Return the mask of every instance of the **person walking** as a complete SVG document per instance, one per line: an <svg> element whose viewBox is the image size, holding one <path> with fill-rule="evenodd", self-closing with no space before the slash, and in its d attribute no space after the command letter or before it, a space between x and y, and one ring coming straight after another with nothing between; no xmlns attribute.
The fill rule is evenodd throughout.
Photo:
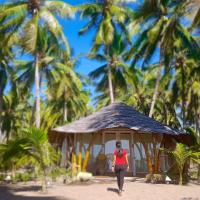
<svg viewBox="0 0 200 200"><path fill-rule="evenodd" d="M116 151L115 149L114 154L112 166L112 171L115 172L117 178L118 190L119 188L118 193L121 197L122 193L122 192L124 181L125 172L129 170L129 165L127 151L122 148L122 144L121 141L117 141L116 144Z"/></svg>

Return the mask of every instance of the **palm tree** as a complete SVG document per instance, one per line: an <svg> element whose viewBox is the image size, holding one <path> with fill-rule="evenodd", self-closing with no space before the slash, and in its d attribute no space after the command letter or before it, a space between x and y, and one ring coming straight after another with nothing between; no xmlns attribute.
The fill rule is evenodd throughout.
<svg viewBox="0 0 200 200"><path fill-rule="evenodd" d="M128 19L128 13L130 13L129 9L124 8L119 1L111 0L98 0L93 3L87 4L85 4L79 7L81 10L81 16L84 17L89 17L90 21L80 30L79 34L83 34L90 30L93 28L96 30L95 37L93 42L93 46L91 51L92 53L97 52L103 45L104 49L103 50L107 60L107 71L109 91L110 98L110 102L113 103L114 101L114 92L112 80L112 67L110 64L111 59L110 56L110 46L112 43L114 39L114 34L117 29L119 28L123 31L121 33L127 37L128 37L128 33L126 29L125 23Z"/></svg>
<svg viewBox="0 0 200 200"><path fill-rule="evenodd" d="M200 13L199 0L193 0L195 1L190 1L189 6L188 4L189 10L189 14L192 15L193 19L192 20L191 27L192 29L197 28L199 28L200 26Z"/></svg>
<svg viewBox="0 0 200 200"><path fill-rule="evenodd" d="M109 54L110 61L109 66L111 66L112 79L113 85L113 93L116 99L119 98L119 93L126 93L127 89L127 87L128 65L123 61L123 56L126 50L127 44L127 43L123 38L122 36L116 33L115 33L113 41L109 48L110 49ZM107 69L107 59L108 61L107 55L101 54L102 53L98 53L94 54L90 54L90 58L99 61L103 63L104 64L93 71L88 75L94 80L100 80L97 84L96 91L100 93L101 94L97 97L98 105L100 102L100 105L104 106L108 104L110 99L106 98L108 95L108 89L107 84L108 86Z"/></svg>
<svg viewBox="0 0 200 200"><path fill-rule="evenodd" d="M176 146L175 150L170 152L174 158L178 167L179 173L179 185L183 185L183 171L186 161L188 160L192 153L185 145L181 143L177 143Z"/></svg>
<svg viewBox="0 0 200 200"><path fill-rule="evenodd" d="M0 5L0 10L1 14L0 16L0 20L3 24L0 29L2 33L5 33L4 38L5 44L9 46L16 42L20 42L22 46L25 51L32 54L34 58L35 76L35 86L36 90L35 94L36 98L36 126L39 127L40 125L40 80L39 67L41 56L42 56L39 51L41 49L38 45L40 41L39 36L40 38L39 27L44 26L48 32L54 36L60 45L61 44L70 55L70 51L68 43L62 31L62 29L59 23L55 17L56 15L64 17L68 17L72 16L72 12L73 10L71 6L61 1L51 1L43 0L45 1L35 0L19 0L11 3Z"/></svg>
<svg viewBox="0 0 200 200"><path fill-rule="evenodd" d="M39 80L40 78L39 84L40 94L37 95L43 94L41 85L44 84L48 85L55 79L60 76L58 74L60 70L62 70L63 65L59 62L63 62L62 58L65 57L66 61L68 58L68 54L65 53L61 48L54 36L48 33L45 27L41 26L38 30L38 39L37 52L40 54L39 63L38 63L40 67L39 72ZM19 82L25 83L25 87L27 91L31 92L31 91L35 85L34 74L38 73L36 68L35 67L35 60L30 60L32 61L21 61L15 62L15 65L17 69L17 74L19 74L17 78ZM38 111L37 105L37 101L35 105L36 107L33 111L33 112Z"/></svg>
<svg viewBox="0 0 200 200"><path fill-rule="evenodd" d="M170 62L172 62L172 59L175 52L186 47L193 52L199 48L195 41L186 29L182 26L180 22L180 18L184 15L184 3L176 2L170 1L172 0L162 1L146 0L141 6L135 14L135 20L142 23L147 28L143 28L142 34L140 35L135 43L128 53L128 58L134 56L132 65L134 65L141 57L144 65L149 62L152 58L154 54L159 48L160 54L159 63L160 61L160 66L158 69L157 77L154 91L149 112L149 116L152 117L154 109L158 94L159 84L162 74L161 74L163 66L169 67Z"/></svg>
<svg viewBox="0 0 200 200"><path fill-rule="evenodd" d="M17 93L11 90L8 94L4 96L4 100L2 112L1 129L2 135L5 135L6 141L7 141L12 137L17 134L20 127L20 123L23 111L25 111L26 108L24 103L21 101L20 103L20 99Z"/></svg>
<svg viewBox="0 0 200 200"><path fill-rule="evenodd" d="M192 54L192 58L188 53L184 52L181 51L175 55L173 67L174 69L172 87L172 103L181 111L180 120L181 118L183 128L186 127L186 121L191 127L194 123L196 125L197 133L199 128L199 125L198 119L199 111L199 102L198 104L199 95L198 88L200 87L198 83L199 81L199 61L194 58L194 54Z"/></svg>
<svg viewBox="0 0 200 200"><path fill-rule="evenodd" d="M191 158L196 164L197 162L198 167L198 171L197 176L198 183L200 183L200 137L195 130L189 127L187 129L186 127L186 131L192 136L193 141L193 145L191 147L192 153Z"/></svg>
<svg viewBox="0 0 200 200"><path fill-rule="evenodd" d="M58 118L58 124L65 123L68 121L72 121L74 117L75 118L78 118L86 113L87 109L87 104L89 100L87 92L83 90L83 85L80 79L79 74L76 73L74 69L75 64L74 61L70 61L62 63L57 63L57 64L60 68L57 78L50 82L49 85L47 93L47 102L50 107L52 107L53 112L56 112L61 114Z"/></svg>
<svg viewBox="0 0 200 200"><path fill-rule="evenodd" d="M51 146L48 141L48 137L46 132L42 131L41 129L33 128L28 128L30 129L26 129L22 132L21 136L11 140L6 144L1 144L0 146L0 150L1 154L3 150L3 152L2 157L4 162L8 162L12 160L15 165L16 161L25 157L27 158L27 163L25 164L29 164L34 161L39 167L42 173L42 190L46 190L46 183L47 167L49 167L51 163L56 161L58 157L55 151Z"/></svg>

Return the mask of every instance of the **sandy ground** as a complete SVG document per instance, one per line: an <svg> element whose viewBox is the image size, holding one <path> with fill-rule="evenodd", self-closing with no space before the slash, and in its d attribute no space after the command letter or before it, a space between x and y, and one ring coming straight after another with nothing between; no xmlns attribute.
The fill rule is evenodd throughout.
<svg viewBox="0 0 200 200"><path fill-rule="evenodd" d="M142 180L138 180L133 182L127 181L125 182L124 189L122 196L118 196L116 187L116 183L112 182L106 183L95 183L88 185L55 185L48 189L48 194L43 194L39 191L39 187L35 184L30 184L26 185L22 184L14 185L0 185L0 200L115 200L119 199L124 200L200 200L200 185L190 184L186 186L171 185L163 184L147 184Z"/></svg>

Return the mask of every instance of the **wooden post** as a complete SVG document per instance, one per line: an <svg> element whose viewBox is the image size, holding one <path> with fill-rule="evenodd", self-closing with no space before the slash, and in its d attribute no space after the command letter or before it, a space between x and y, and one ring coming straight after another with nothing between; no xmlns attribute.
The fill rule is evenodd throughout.
<svg viewBox="0 0 200 200"><path fill-rule="evenodd" d="M106 133L102 132L102 146L103 150L102 152L105 156L105 134Z"/></svg>
<svg viewBox="0 0 200 200"><path fill-rule="evenodd" d="M149 173L153 173L153 165L151 157L149 153L148 143L146 144L145 140L144 142L141 136L139 135L141 141L145 151L147 164L148 171Z"/></svg>
<svg viewBox="0 0 200 200"><path fill-rule="evenodd" d="M136 176L136 166L135 159L134 144L134 134L133 136L134 132L132 133L131 131L131 140L130 151L131 163L130 161L131 165L133 176Z"/></svg>
<svg viewBox="0 0 200 200"><path fill-rule="evenodd" d="M68 138L66 134L65 139L66 137L66 156L65 154L66 158L66 165L67 167L67 162L69 158L69 142L67 138Z"/></svg>
<svg viewBox="0 0 200 200"><path fill-rule="evenodd" d="M160 161L160 157L161 151L159 148L157 155L157 162L155 168L155 173L158 173L160 169L161 162ZM162 148L164 144L164 136L162 136L161 143L160 144L160 148Z"/></svg>

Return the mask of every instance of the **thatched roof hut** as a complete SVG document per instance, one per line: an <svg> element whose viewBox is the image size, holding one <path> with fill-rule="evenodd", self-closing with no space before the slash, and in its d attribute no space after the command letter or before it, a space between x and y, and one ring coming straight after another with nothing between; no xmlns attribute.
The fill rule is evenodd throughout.
<svg viewBox="0 0 200 200"><path fill-rule="evenodd" d="M159 149L160 147L169 148L174 148L177 141L189 144L191 143L190 137L185 132L171 128L137 111L133 108L122 103L114 103L88 116L66 125L52 129L49 134L50 142L55 144L58 148L63 149L63 145L65 152L63 154L66 159L72 159L72 154L79 155L79 161L80 169L88 170L96 174L104 174L111 173L110 169L107 165L111 163L113 151L115 147L115 141L120 139L123 143L124 148L128 149L131 166L131 173L135 175L141 172L146 173L147 171L152 172L152 170L158 172L161 167L165 170L169 168L169 164L167 156L161 153ZM99 163L98 159L103 156L105 158L104 167L100 166L100 163L102 166L102 159ZM156 159L161 160L161 162L154 163ZM83 159L85 159L83 166L81 165ZM70 154L70 156L68 152L74 152Z"/></svg>

